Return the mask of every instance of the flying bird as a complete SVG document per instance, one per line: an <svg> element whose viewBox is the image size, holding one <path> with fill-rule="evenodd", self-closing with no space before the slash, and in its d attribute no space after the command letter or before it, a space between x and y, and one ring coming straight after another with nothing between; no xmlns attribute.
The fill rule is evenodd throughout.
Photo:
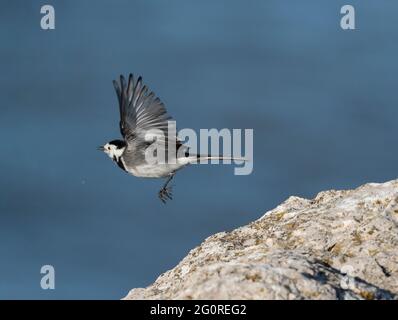
<svg viewBox="0 0 398 320"><path fill-rule="evenodd" d="M113 80L113 84L117 95L119 105L120 117L119 127L123 140L113 140L98 148L100 150L104 152L124 171L137 177L154 178L165 178L166 181L158 194L160 199L164 204L168 199L172 200L172 188L168 185L178 170L190 164L196 163L203 159L218 159L239 160L243 161L246 159L229 157L189 154L189 148L180 141L174 134L169 132L167 123L173 119L167 113L165 106L161 101L143 82L141 76L136 79L130 73L127 83L123 75L120 76L120 81ZM152 146L157 143L156 147L168 154L168 150L172 147L176 155L174 161L165 161L161 163L149 163L146 159L146 151L148 147ZM152 141L148 141L147 132L160 132L163 133Z"/></svg>

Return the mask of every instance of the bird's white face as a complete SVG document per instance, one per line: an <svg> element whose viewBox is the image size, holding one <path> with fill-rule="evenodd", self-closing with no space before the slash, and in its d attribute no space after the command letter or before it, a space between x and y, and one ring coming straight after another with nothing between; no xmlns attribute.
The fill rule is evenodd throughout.
<svg viewBox="0 0 398 320"><path fill-rule="evenodd" d="M122 154L124 150L124 148L119 148L118 150L117 146L109 143L108 143L103 146L103 151L112 159L114 159L116 157L118 160Z"/></svg>

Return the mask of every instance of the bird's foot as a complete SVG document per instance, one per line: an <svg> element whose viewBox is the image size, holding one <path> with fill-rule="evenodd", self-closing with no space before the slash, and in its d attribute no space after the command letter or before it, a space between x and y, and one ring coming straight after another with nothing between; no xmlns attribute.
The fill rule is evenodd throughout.
<svg viewBox="0 0 398 320"><path fill-rule="evenodd" d="M167 200L172 200L172 188L171 186L169 187L165 187L160 190L158 194L159 197L161 201L165 204Z"/></svg>

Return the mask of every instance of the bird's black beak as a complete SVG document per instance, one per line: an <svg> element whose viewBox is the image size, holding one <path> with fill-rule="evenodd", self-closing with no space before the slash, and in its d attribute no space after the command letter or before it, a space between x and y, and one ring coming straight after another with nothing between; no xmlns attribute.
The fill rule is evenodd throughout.
<svg viewBox="0 0 398 320"><path fill-rule="evenodd" d="M98 148L97 146L97 150L102 151L104 151L104 147L103 146L99 146Z"/></svg>

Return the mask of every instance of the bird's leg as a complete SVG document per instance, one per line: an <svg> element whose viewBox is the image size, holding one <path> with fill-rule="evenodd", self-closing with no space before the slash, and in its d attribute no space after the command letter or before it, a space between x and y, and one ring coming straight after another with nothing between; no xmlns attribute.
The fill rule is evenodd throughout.
<svg viewBox="0 0 398 320"><path fill-rule="evenodd" d="M167 199L173 200L172 199L172 186L168 187L169 182L172 180L175 174L175 173L170 174L170 175L160 191L159 192L158 194L160 199L163 203L166 203Z"/></svg>

